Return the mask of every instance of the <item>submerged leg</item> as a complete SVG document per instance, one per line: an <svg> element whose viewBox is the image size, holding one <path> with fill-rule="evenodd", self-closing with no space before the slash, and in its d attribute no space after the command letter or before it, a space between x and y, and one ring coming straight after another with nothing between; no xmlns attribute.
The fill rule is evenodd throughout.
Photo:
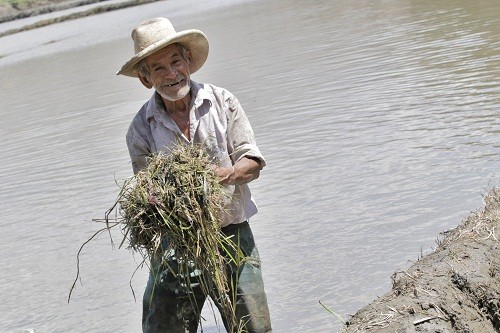
<svg viewBox="0 0 500 333"><path fill-rule="evenodd" d="M241 251L244 257L242 263L229 265L228 272L230 279L231 292L230 296L235 302L235 309L236 317L240 325L245 328L244 332L253 333L267 333L272 332L269 311L264 287L258 250L255 244L252 232L248 222L243 223L222 231L228 236L232 236L232 241ZM228 324L228 320L223 320L228 332L237 332L238 327L231 329Z"/></svg>
<svg viewBox="0 0 500 333"><path fill-rule="evenodd" d="M200 317L201 310L205 301L206 297L197 282L197 276L193 276L188 278L180 272L178 260L172 255L166 258L168 266L164 263L161 265L151 265L157 267L157 269L152 268L143 298L143 315L142 322L143 332L152 333L196 333Z"/></svg>

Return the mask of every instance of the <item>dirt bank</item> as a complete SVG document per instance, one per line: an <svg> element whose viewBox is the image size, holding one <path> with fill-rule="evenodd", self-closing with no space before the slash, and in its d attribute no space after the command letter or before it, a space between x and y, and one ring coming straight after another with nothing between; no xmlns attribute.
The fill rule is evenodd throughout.
<svg viewBox="0 0 500 333"><path fill-rule="evenodd" d="M484 209L473 213L458 227L441 235L438 239L438 246L435 252L420 259L406 271L399 271L393 274L392 279L393 283L392 290L356 313L343 328L342 333L361 332L398 333L422 332L443 333L454 332L487 333L500 332L500 244L499 240L500 220L500 188L492 189L484 198L485 204Z"/></svg>
<svg viewBox="0 0 500 333"><path fill-rule="evenodd" d="M81 7L85 5L99 4L88 9L76 10L71 13L58 16L47 19L42 19L34 23L28 24L19 28L11 29L0 33L0 37L57 23L110 11L148 3L162 0L125 0L118 2L109 3L105 0L27 0L20 2L0 2L0 23L43 14L55 12L67 9Z"/></svg>
<svg viewBox="0 0 500 333"><path fill-rule="evenodd" d="M35 16L48 13L95 3L105 1L107 0L27 0L25 1L4 1L0 2L0 23L6 22L18 19Z"/></svg>

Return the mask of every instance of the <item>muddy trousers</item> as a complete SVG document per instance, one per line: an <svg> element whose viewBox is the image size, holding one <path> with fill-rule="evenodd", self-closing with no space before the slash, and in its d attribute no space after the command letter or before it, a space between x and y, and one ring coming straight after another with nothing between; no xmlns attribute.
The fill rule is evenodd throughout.
<svg viewBox="0 0 500 333"><path fill-rule="evenodd" d="M156 269L152 267L143 299L143 312L142 325L144 333L196 333L200 320L200 314L206 298L195 278L197 274L203 274L194 269L190 279L191 285L186 288L185 279L179 279L179 274L175 274L176 262L175 253L170 253L168 258L171 269ZM243 332L254 333L267 333L272 332L268 307L262 277L258 251L255 245L253 235L248 222L235 225L231 225L223 229L224 234L232 238L247 258L237 271L228 266L228 270L232 272L230 285L235 286L236 290L231 290L230 294L236 296L236 318L246 324ZM220 305L214 302L220 311L226 330L231 332L226 319L222 313Z"/></svg>

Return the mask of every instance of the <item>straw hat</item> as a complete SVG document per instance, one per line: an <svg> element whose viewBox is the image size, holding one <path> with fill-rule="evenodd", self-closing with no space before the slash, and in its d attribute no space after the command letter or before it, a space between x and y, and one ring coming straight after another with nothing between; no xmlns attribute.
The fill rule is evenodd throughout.
<svg viewBox="0 0 500 333"><path fill-rule="evenodd" d="M176 32L170 20L161 17L151 19L143 22L133 30L131 35L134 45L135 55L115 74L137 77L137 71L136 66L142 59L167 46L176 42L181 44L187 48L191 53L190 72L193 73L200 69L207 59L209 47L207 38L204 33L196 29L192 29Z"/></svg>

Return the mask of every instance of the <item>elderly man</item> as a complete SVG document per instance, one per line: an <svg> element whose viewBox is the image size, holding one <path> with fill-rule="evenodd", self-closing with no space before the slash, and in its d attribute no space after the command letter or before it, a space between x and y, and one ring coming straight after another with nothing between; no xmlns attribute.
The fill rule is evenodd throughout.
<svg viewBox="0 0 500 333"><path fill-rule="evenodd" d="M270 317L261 274L259 256L248 221L250 217L257 213L257 207L252 197L247 183L259 177L260 170L265 166L265 161L256 145L253 131L241 105L234 95L225 89L208 84L200 84L191 80L191 75L202 67L208 56L208 40L202 32L194 29L177 32L167 18L155 18L142 23L131 32L136 54L121 69L117 74L138 78L146 88L156 90L150 100L146 102L133 119L126 137L134 173L145 167L148 156L161 150L167 152L176 144L203 143L207 148L211 157L219 162L214 168L222 184L226 185L232 195L221 225L223 233L233 238L247 258L239 269L230 269L235 303L236 318L244 325L244 332L271 332ZM175 254L164 254L168 258L170 269L153 262L143 301L143 332L196 332L200 319L200 312L206 298L197 287L189 288L172 269L175 265ZM232 326L222 313L227 332L236 332L239 328Z"/></svg>

